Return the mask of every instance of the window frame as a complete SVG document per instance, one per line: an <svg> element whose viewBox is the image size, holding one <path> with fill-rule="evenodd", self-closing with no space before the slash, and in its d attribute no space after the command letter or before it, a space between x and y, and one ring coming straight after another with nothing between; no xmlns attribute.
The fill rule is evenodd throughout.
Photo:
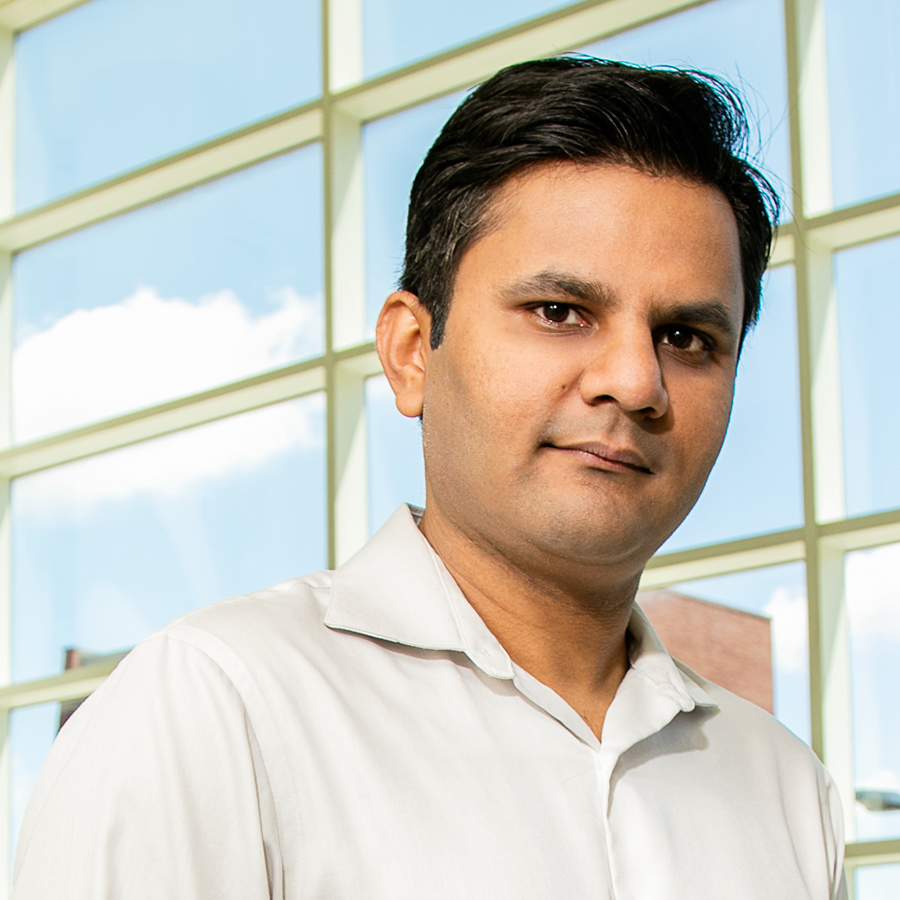
<svg viewBox="0 0 900 900"><path fill-rule="evenodd" d="M83 696L95 689L113 667L102 663L28 683L10 683L11 541L9 485L15 477L323 389L326 395L327 487L329 565L347 560L368 538L365 379L382 371L365 329L364 203L361 128L366 123L478 83L501 67L518 61L573 50L622 31L715 0L584 0L369 80L363 80L361 0L322 0L322 97L19 215L14 213L15 35L86 1L77 0L0 0L0 535L0 884L9 884L9 781L8 714L13 708ZM22 250L313 142L322 141L324 155L325 353L318 358L30 443L11 444L10 385L13 310L12 257ZM844 804L849 884L857 866L900 861L900 840L855 843L849 642L844 592L844 553L900 541L900 508L853 518L845 516L838 346L832 258L835 251L900 233L900 192L837 210L833 209L823 0L784 0L794 218L779 227L772 265L795 265L803 474L804 523L801 527L657 556L648 565L640 587L659 588L691 580L802 560L807 566L812 747L833 773Z"/></svg>

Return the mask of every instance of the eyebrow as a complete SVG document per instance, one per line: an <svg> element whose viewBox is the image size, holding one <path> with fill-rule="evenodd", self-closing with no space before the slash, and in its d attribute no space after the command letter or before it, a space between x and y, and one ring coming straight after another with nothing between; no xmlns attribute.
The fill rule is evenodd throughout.
<svg viewBox="0 0 900 900"><path fill-rule="evenodd" d="M563 300L575 299L592 305L610 308L615 307L619 302L604 285L598 282L585 280L570 274L548 271L524 278L504 288L502 294L508 300L528 299L536 296L557 297ZM737 340L737 332L727 307L720 300L675 304L668 308L662 317L669 321L715 328L731 341Z"/></svg>
<svg viewBox="0 0 900 900"><path fill-rule="evenodd" d="M616 302L608 290L600 283L581 279L576 276L550 271L526 277L504 288L502 294L506 299L513 300L531 298L537 295L558 297L562 299L575 299L598 306L614 306Z"/></svg>

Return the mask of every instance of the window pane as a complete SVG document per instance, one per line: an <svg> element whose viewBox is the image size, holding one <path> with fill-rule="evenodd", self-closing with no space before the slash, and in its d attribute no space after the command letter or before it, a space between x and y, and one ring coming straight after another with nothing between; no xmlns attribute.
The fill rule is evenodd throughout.
<svg viewBox="0 0 900 900"><path fill-rule="evenodd" d="M900 837L900 720L897 715L897 686L900 682L900 543L847 554L845 558L846 599L851 639L851 667L855 776L858 801L855 805L857 840L873 840Z"/></svg>
<svg viewBox="0 0 900 900"><path fill-rule="evenodd" d="M19 681L55 674L62 668L65 647L103 654L127 648L177 615L228 596L260 588L326 565L325 458L322 397L314 394L19 478L12 484L13 559L13 675Z"/></svg>
<svg viewBox="0 0 900 900"><path fill-rule="evenodd" d="M373 534L402 502L406 502L421 507L425 506L425 490L421 427L419 420L406 418L396 409L393 393L385 376L381 375L366 380L366 409L368 440L369 528Z"/></svg>
<svg viewBox="0 0 900 900"><path fill-rule="evenodd" d="M763 170L774 175L773 181L786 204L791 199L786 62L785 57L784 16L781 0L717 0L582 48L585 52L601 57L650 65L673 65L699 69L723 77L738 88L746 103L755 126L750 136L752 153L761 160ZM786 219L791 217L790 208L785 208Z"/></svg>
<svg viewBox="0 0 900 900"><path fill-rule="evenodd" d="M477 0L458 0L452 3L425 3L414 0L362 0L363 22L363 70L366 78L412 62L566 5L558 0L492 0L488 3Z"/></svg>
<svg viewBox="0 0 900 900"><path fill-rule="evenodd" d="M321 147L313 145L20 253L13 264L16 300L13 372L14 434L21 442L179 397L319 354L323 347L323 292L321 168Z"/></svg>
<svg viewBox="0 0 900 900"><path fill-rule="evenodd" d="M733 412L723 449L697 505L662 548L661 552L799 526L802 522L802 484L797 341L793 267L785 266L767 272L761 321L745 342L737 378Z"/></svg>
<svg viewBox="0 0 900 900"><path fill-rule="evenodd" d="M659 633L671 653L709 679L771 711L802 740L810 742L810 717L807 606L805 568L803 563L792 563L674 585L670 590L639 593L638 600L655 626L660 622ZM732 609L749 615L734 616Z"/></svg>
<svg viewBox="0 0 900 900"><path fill-rule="evenodd" d="M396 289L403 262L407 206L412 182L427 152L447 119L464 98L465 92L458 92L365 125L362 130L362 148L365 176L366 304L367 331L373 335L378 314L387 295Z"/></svg>
<svg viewBox="0 0 900 900"><path fill-rule="evenodd" d="M14 859L15 848L25 810L40 769L56 736L60 721L60 703L45 703L38 705L14 709L9 714L10 774L10 860Z"/></svg>
<svg viewBox="0 0 900 900"><path fill-rule="evenodd" d="M320 92L320 44L319 3L312 0L258 0L251 9L238 0L94 0L18 35L16 46L17 121L17 209L27 209L311 99Z"/></svg>
<svg viewBox="0 0 900 900"><path fill-rule="evenodd" d="M900 238L893 238L835 253L834 268L838 308L846 500L847 514L857 515L900 505L900 470L896 464L896 450L900 437L900 418L887 412L893 408L897 384L900 379L900 366L893 339L900 326L900 296L896 284L896 275L900 262Z"/></svg>
<svg viewBox="0 0 900 900"><path fill-rule="evenodd" d="M895 191L900 187L900 169L895 148L900 144L900 118L895 114L900 105L900 6L893 0L824 0L831 149L835 206L842 206Z"/></svg>
<svg viewBox="0 0 900 900"><path fill-rule="evenodd" d="M864 866L855 869L855 887L854 900L896 900L900 886L900 863L882 865Z"/></svg>

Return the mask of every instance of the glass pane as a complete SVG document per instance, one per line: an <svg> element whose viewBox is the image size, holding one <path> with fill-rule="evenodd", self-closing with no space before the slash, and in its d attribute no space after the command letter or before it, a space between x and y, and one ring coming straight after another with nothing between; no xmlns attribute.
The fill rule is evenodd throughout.
<svg viewBox="0 0 900 900"><path fill-rule="evenodd" d="M900 469L896 464L896 448L900 439L900 418L885 411L892 409L900 372L900 362L892 341L900 326L900 292L897 287L896 274L900 265L900 238L893 238L835 253L834 268L838 310L846 501L847 514L858 515L900 505Z"/></svg>
<svg viewBox="0 0 900 900"><path fill-rule="evenodd" d="M882 865L864 866L855 869L855 887L854 900L895 900L900 892L900 863Z"/></svg>
<svg viewBox="0 0 900 900"><path fill-rule="evenodd" d="M677 584L667 591L642 592L637 599L671 653L703 676L767 709L804 741L810 743L810 715L807 600L804 564L798 562Z"/></svg>
<svg viewBox="0 0 900 900"><path fill-rule="evenodd" d="M782 0L717 0L582 48L584 52L601 57L649 65L673 65L699 69L723 77L739 89L755 124L751 139L751 150L778 189L785 204L785 219L791 219L791 212L787 205L791 195L786 62Z"/></svg>
<svg viewBox="0 0 900 900"><path fill-rule="evenodd" d="M387 295L396 289L404 257L406 216L411 186L419 167L446 120L462 101L466 93L458 92L365 125L362 130L362 148L365 178L366 311L368 332L373 335L377 317Z"/></svg>
<svg viewBox="0 0 900 900"><path fill-rule="evenodd" d="M893 0L824 0L831 151L835 206L842 206L896 191L900 186L900 169L895 148L900 144L900 118L894 113L900 106L900 6Z"/></svg>
<svg viewBox="0 0 900 900"><path fill-rule="evenodd" d="M669 552L705 543L734 539L754 534L799 526L802 522L802 488L798 366L793 267L782 266L768 272L764 286L763 310L758 326L746 339L738 372L732 416L723 449L696 506L659 552Z"/></svg>
<svg viewBox="0 0 900 900"><path fill-rule="evenodd" d="M368 440L369 527L370 534L375 532L402 502L406 502L421 507L425 506L425 489L421 426L419 420L405 417L396 409L393 393L385 375L366 379L365 394Z"/></svg>
<svg viewBox="0 0 900 900"><path fill-rule="evenodd" d="M56 736L60 722L60 703L45 703L38 705L14 709L9 714L10 774L10 860L14 859L15 848L25 810L40 769Z"/></svg>
<svg viewBox="0 0 900 900"><path fill-rule="evenodd" d="M845 558L846 599L851 639L851 669L855 776L858 801L855 805L857 840L873 840L900 837L900 719L897 715L897 686L900 682L900 543L847 554Z"/></svg>
<svg viewBox="0 0 900 900"><path fill-rule="evenodd" d="M320 92L320 42L319 3L314 0L258 0L250 9L240 0L94 0L18 35L16 46L17 124L17 209L30 208L313 98Z"/></svg>
<svg viewBox="0 0 900 900"><path fill-rule="evenodd" d="M492 0L488 3L477 0L458 0L452 3L425 3L414 0L362 0L363 24L363 71L366 78L398 67L523 21L565 5L561 0Z"/></svg>
<svg viewBox="0 0 900 900"><path fill-rule="evenodd" d="M177 615L228 596L260 588L326 566L324 407L321 395L312 395L250 412L19 478L12 484L13 562L13 677L19 681L51 675L62 669L65 647L103 654L127 648Z"/></svg>
<svg viewBox="0 0 900 900"><path fill-rule="evenodd" d="M313 145L23 252L13 261L16 298L13 374L14 434L19 443L203 390L323 352L323 297L321 149Z"/></svg>

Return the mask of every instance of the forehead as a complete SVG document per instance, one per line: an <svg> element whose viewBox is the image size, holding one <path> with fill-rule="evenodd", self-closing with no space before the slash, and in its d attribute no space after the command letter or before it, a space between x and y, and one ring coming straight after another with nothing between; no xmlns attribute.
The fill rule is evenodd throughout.
<svg viewBox="0 0 900 900"><path fill-rule="evenodd" d="M566 272L604 284L605 288L647 293L713 295L722 300L732 299L741 314L743 305L739 238L735 216L727 199L718 188L676 177L652 175L624 165L556 162L529 169L510 178L498 189L489 206L484 234L463 254L457 278L490 282L548 271Z"/></svg>
<svg viewBox="0 0 900 900"><path fill-rule="evenodd" d="M729 202L720 188L681 176L653 174L625 164L563 161L550 161L521 171L511 176L497 188L487 204L484 234L501 229L516 221L520 225L551 225L546 216L570 213L583 217L569 223L569 233L573 235L581 232L598 217L614 222L617 227L670 219L675 215L705 230L713 226L718 233L722 228L738 240L737 223Z"/></svg>

